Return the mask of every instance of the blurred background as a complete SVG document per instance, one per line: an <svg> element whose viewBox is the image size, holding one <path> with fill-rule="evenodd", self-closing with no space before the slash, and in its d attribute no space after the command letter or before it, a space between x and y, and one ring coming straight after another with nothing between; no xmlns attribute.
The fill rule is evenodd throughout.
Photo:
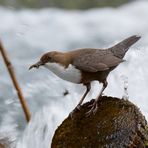
<svg viewBox="0 0 148 148"><path fill-rule="evenodd" d="M25 8L43 8L47 7L67 9L86 9L102 7L111 6L116 7L123 4L135 0L67 0L69 1L65 0L1 0L0 3L2 5L7 7L20 8L18 9Z"/></svg>
<svg viewBox="0 0 148 148"><path fill-rule="evenodd" d="M127 53L125 57L126 62L121 64L109 75L108 80L109 85L104 92L104 95L112 96L121 98L124 96L137 105L148 120L148 94L147 90L148 86L148 68L147 70L148 62L148 0L61 0L0 0L0 38L8 52L10 58L24 94L26 100L31 112L32 116L31 120L29 124L26 123L16 92L12 85L11 81L1 56L0 57L0 144L6 145L6 147L29 148L35 147L38 148L48 148L55 130L60 123L67 117L70 111L75 107L79 100L85 89L82 85L78 85L67 82L57 77L49 71L43 68L36 70L28 71L28 67L39 59L42 54L48 51L57 50L62 51L66 51L78 48L104 48L109 47L122 40L132 35L138 34L142 36L141 40L134 45ZM85 100L87 101L95 97L99 92L102 85L97 82L92 82L92 90ZM128 87L128 94L124 91L124 87Z"/></svg>

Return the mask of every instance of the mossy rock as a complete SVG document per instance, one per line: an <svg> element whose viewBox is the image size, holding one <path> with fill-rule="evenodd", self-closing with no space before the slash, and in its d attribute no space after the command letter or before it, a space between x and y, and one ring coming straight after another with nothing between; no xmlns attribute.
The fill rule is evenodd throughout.
<svg viewBox="0 0 148 148"><path fill-rule="evenodd" d="M83 105L81 111L74 112L73 119L69 117L63 121L63 122L58 128L55 132L54 136L52 140L51 148L127 148L125 147L132 148L143 148L147 146L148 140L148 128L147 123L144 117L136 106L130 102L126 100L104 96L98 104L98 109L95 115L91 115L90 117L86 117L85 113L89 110L89 106L93 103L94 99L88 102Z"/></svg>

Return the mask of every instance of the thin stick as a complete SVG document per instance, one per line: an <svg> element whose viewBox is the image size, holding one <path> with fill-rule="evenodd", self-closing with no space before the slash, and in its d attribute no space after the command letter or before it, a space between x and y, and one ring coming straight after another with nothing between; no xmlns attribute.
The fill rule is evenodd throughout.
<svg viewBox="0 0 148 148"><path fill-rule="evenodd" d="M3 46L1 40L0 43L0 50L2 54L2 56L6 66L9 73L14 86L17 92L17 94L23 109L27 122L29 122L31 116L29 110L28 106L27 105L23 96L23 94L20 87L15 75L15 73L13 69L12 65L9 59L5 49Z"/></svg>

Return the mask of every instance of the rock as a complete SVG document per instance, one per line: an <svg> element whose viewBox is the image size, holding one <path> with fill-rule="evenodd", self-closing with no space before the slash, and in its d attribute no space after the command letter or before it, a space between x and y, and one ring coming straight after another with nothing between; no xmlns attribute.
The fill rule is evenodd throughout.
<svg viewBox="0 0 148 148"><path fill-rule="evenodd" d="M145 148L148 143L148 128L147 123L144 117L136 106L132 103L126 100L104 96L97 106L99 106L98 110L95 115L91 115L90 117L86 117L85 113L89 110L89 106L93 103L94 99L88 102L83 105L81 111L74 112L73 119L69 117L63 121L63 123L59 126L54 135L52 141L51 148L113 148L117 147L124 148L128 147L129 148Z"/></svg>

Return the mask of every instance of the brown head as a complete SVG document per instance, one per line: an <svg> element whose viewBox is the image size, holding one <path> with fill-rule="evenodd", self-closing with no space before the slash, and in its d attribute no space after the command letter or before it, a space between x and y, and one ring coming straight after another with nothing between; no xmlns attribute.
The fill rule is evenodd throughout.
<svg viewBox="0 0 148 148"><path fill-rule="evenodd" d="M55 56L60 53L56 51L53 51L51 52L46 53L42 56L41 56L40 60L36 63L30 66L29 69L29 70L33 68L39 68L39 67L44 65L49 62L51 63L56 62L56 60Z"/></svg>

